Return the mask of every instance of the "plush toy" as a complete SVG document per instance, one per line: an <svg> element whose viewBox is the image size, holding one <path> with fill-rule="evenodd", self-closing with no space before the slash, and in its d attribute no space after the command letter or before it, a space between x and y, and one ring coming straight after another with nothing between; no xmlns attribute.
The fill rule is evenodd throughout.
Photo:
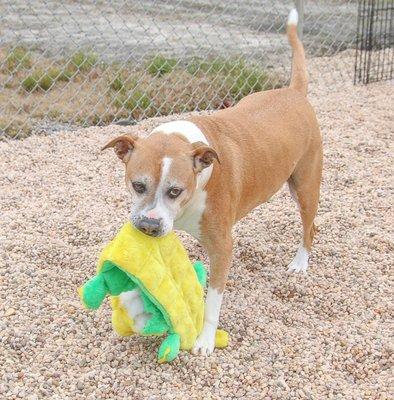
<svg viewBox="0 0 394 400"><path fill-rule="evenodd" d="M192 265L184 248L174 231L163 237L155 238L145 235L127 222L112 241L105 247L100 256L96 275L79 288L79 294L84 305L91 310L99 308L107 294L111 295L112 324L115 331L123 337L137 333L144 335L158 335L167 334L158 351L159 362L166 362L174 360L180 349L191 350L202 328L204 312L204 288L206 281L206 272L202 262L197 262ZM228 333L217 329L215 346L221 348L226 347L228 343Z"/></svg>

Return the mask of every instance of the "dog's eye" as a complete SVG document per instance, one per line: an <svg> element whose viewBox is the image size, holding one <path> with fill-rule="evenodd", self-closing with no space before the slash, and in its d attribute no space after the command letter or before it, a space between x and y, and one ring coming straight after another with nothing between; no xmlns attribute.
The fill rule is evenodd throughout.
<svg viewBox="0 0 394 400"><path fill-rule="evenodd" d="M146 190L146 185L140 182L132 182L133 189L138 193L141 194L145 192Z"/></svg>
<svg viewBox="0 0 394 400"><path fill-rule="evenodd" d="M170 188L167 193L169 198L174 199L176 198L182 193L183 189L175 187L171 188Z"/></svg>

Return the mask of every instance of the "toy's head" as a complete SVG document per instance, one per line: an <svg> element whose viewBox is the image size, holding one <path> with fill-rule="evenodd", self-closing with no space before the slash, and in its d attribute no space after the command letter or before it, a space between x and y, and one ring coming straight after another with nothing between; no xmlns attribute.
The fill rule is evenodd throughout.
<svg viewBox="0 0 394 400"><path fill-rule="evenodd" d="M131 195L132 202L130 219L132 224L141 231L151 236L163 236L171 231L175 220L182 215L183 210L196 191L200 184L203 176L212 166L214 159L218 159L216 152L211 148L202 142L191 143L181 135L177 134L168 135L163 133L156 133L145 138L140 138L129 136L120 136L112 140L104 146L103 150L110 147L114 148L116 154L125 164L126 171L125 178L127 187Z"/></svg>

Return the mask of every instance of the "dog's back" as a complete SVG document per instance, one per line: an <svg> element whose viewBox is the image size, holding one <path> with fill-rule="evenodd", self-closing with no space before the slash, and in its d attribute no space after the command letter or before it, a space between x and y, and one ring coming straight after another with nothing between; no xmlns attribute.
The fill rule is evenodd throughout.
<svg viewBox="0 0 394 400"><path fill-rule="evenodd" d="M231 187L239 187L234 204L237 210L236 215L237 220L259 204L267 200L280 189L284 182L289 179L299 162L308 154L321 153L321 140L319 126L313 109L306 97L307 87L307 76L304 51L303 46L297 35L296 20L291 12L289 19L287 33L293 52L292 72L290 87L255 93L247 96L234 106L214 113L208 116L198 116L190 119L204 132L212 146L217 150L219 157L226 166L226 171L220 171L228 175L224 180Z"/></svg>

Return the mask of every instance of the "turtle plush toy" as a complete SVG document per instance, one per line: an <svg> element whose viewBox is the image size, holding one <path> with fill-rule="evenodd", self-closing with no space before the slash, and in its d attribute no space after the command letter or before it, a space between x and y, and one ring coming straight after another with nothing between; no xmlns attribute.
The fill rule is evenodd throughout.
<svg viewBox="0 0 394 400"><path fill-rule="evenodd" d="M167 335L160 347L158 353L159 362L168 362L175 359L180 349L191 350L202 328L204 312L204 288L206 281L206 272L202 262L191 263L183 246L174 232L162 237L151 238L133 227L131 223L126 223L112 241L105 247L100 256L96 275L79 288L79 294L84 305L90 309L98 309L107 295L111 295L112 324L115 331L123 337L134 334L149 335ZM215 346L220 348L228 346L228 333L217 329Z"/></svg>

